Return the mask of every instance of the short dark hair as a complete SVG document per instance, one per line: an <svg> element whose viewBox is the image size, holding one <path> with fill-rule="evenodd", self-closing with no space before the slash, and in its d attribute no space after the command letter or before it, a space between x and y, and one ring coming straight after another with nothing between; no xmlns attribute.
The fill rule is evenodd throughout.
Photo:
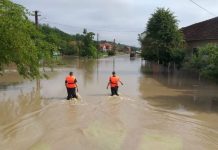
<svg viewBox="0 0 218 150"><path fill-rule="evenodd" d="M112 73L113 75L116 74L114 70Z"/></svg>
<svg viewBox="0 0 218 150"><path fill-rule="evenodd" d="M69 75L73 75L73 72L70 72Z"/></svg>

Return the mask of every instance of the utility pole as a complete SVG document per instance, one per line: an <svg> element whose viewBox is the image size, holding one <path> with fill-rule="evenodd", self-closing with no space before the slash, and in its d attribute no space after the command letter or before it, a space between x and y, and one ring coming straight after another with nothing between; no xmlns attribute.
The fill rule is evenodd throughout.
<svg viewBox="0 0 218 150"><path fill-rule="evenodd" d="M114 53L116 53L116 39L114 37L113 46Z"/></svg>
<svg viewBox="0 0 218 150"><path fill-rule="evenodd" d="M39 27L39 21L38 17L42 15L37 14L40 12L36 10L34 11L35 21L36 29L40 28ZM44 64L44 60L42 58L42 63L44 73L45 71Z"/></svg>
<svg viewBox="0 0 218 150"><path fill-rule="evenodd" d="M37 14L40 12L36 10L35 12L34 10L35 22L36 27L37 29L39 25L38 18L40 16L42 15Z"/></svg>
<svg viewBox="0 0 218 150"><path fill-rule="evenodd" d="M97 44L99 41L99 33L97 33Z"/></svg>
<svg viewBox="0 0 218 150"><path fill-rule="evenodd" d="M42 15L39 15L38 12L40 12L36 10L35 12L34 10L35 22L36 28L37 30L39 26L38 17ZM38 91L40 95L40 80L37 76L36 83L36 87L37 93ZM44 67L43 66L43 68L44 68Z"/></svg>
<svg viewBox="0 0 218 150"><path fill-rule="evenodd" d="M99 33L97 33L97 70L96 68L97 72L97 83L99 80L98 81L99 78L99 69L98 60L99 46Z"/></svg>
<svg viewBox="0 0 218 150"><path fill-rule="evenodd" d="M97 60L98 58L99 46L99 33L97 33Z"/></svg>
<svg viewBox="0 0 218 150"><path fill-rule="evenodd" d="M113 55L113 71L115 71L115 59Z"/></svg>
<svg viewBox="0 0 218 150"><path fill-rule="evenodd" d="M113 46L114 56L115 54L115 46L116 42L115 37L113 42ZM115 71L115 59L113 55L113 71Z"/></svg>

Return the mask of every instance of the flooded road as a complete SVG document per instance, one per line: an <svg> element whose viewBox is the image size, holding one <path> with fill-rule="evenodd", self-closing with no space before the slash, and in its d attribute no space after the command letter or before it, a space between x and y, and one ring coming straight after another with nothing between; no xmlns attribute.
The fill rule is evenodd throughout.
<svg viewBox="0 0 218 150"><path fill-rule="evenodd" d="M55 71L49 73L50 78L41 80L39 90L36 86L36 81L28 81L23 79L13 72L0 77L0 149L5 150L73 150L153 150L157 149L166 150L218 150L218 86L200 81L194 78L189 74L178 72L167 74L161 74L157 72L158 68L154 66L154 74L145 74L145 64L139 57L131 61L128 56L114 56L115 63L114 67L124 84L119 89L120 97L110 97L110 90L106 90L107 82L113 68L113 58L104 58L97 60L91 60L64 58L65 67L54 68ZM81 99L77 101L69 101L65 100L67 95L64 83L65 78L71 70L73 71L78 80L79 92Z"/></svg>

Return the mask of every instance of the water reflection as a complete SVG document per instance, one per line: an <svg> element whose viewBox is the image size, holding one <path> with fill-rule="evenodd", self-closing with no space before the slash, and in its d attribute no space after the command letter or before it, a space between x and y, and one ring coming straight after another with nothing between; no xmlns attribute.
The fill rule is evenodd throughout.
<svg viewBox="0 0 218 150"><path fill-rule="evenodd" d="M35 111L36 110L41 109L39 108L43 107L43 104L40 98L40 94L39 91L38 91L33 88L31 92L29 93L23 92L23 90L20 90L20 92L17 96L17 100L14 100L10 98L5 99L1 99L0 104L0 126L3 125L5 125L16 120L18 118L25 115Z"/></svg>
<svg viewBox="0 0 218 150"><path fill-rule="evenodd" d="M93 83L94 77L95 72L96 74L97 64L97 60L93 59L80 59L82 60L77 60L78 62L77 69L82 71L83 78L84 82L85 85Z"/></svg>
<svg viewBox="0 0 218 150"><path fill-rule="evenodd" d="M211 112L218 111L218 87L215 85L206 83L205 81L199 81L195 75L191 75L184 71L165 72L164 73L163 68L156 64L147 64L141 66L141 71L142 75L139 79L139 89L144 99L148 100L149 103L155 106L161 107L174 110L183 111L190 110Z"/></svg>
<svg viewBox="0 0 218 150"><path fill-rule="evenodd" d="M0 90L5 90L9 87L11 86L15 86L20 84L24 82L24 79L16 72L6 72L8 73L4 73L3 75L0 75Z"/></svg>
<svg viewBox="0 0 218 150"><path fill-rule="evenodd" d="M48 80L42 78L39 89L36 86L36 82L25 81L16 85L7 86L7 89L0 91L0 143L1 149L14 149L18 150L33 149L48 149L57 150L61 149L122 150L173 149L195 149L202 150L206 149L217 150L218 129L217 110L216 96L217 86L200 82L187 75L180 72L173 72L169 74L158 73L159 66L154 66L153 73L144 72L140 59L130 60L128 56L116 56L114 66L125 85L119 89L121 97L108 97L110 92L106 90L106 84L113 68L113 58L105 58L97 60L68 59L68 64L60 68L55 68L55 72L51 74ZM74 71L79 81L80 94L83 98L77 102L65 100L66 94L66 90L64 84L64 80L69 71Z"/></svg>

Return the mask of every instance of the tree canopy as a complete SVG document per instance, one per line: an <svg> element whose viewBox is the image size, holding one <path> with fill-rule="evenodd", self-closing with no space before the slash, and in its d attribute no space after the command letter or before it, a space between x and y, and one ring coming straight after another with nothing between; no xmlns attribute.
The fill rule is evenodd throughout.
<svg viewBox="0 0 218 150"><path fill-rule="evenodd" d="M26 14L28 14L27 10L23 7L8 0L2 0L0 4L0 39L0 70L3 70L5 65L12 63L16 64L19 73L25 77L30 78L34 78L40 75L39 74L38 68L39 64L38 51L32 38L33 35L37 34L37 32L34 25L29 21Z"/></svg>
<svg viewBox="0 0 218 150"><path fill-rule="evenodd" d="M82 56L89 57L96 57L97 55L97 49L95 44L93 40L94 39L94 35L96 35L92 32L87 32L87 31L85 28L83 33L82 40L82 48L80 52L81 57Z"/></svg>
<svg viewBox="0 0 218 150"><path fill-rule="evenodd" d="M76 37L73 35L68 34L56 28L53 28L48 25L44 24L42 25L40 25L39 29L40 31L44 36L43 40L52 45L53 45L54 49L52 50L56 51L60 51L62 54L69 55L77 55L78 53L78 49L79 45L76 41Z"/></svg>
<svg viewBox="0 0 218 150"><path fill-rule="evenodd" d="M68 34L56 28L52 28L47 25L41 25L36 29L35 24L28 20L28 15L30 15L30 12L22 6L14 3L9 0L1 0L0 5L0 41L0 73L10 64L15 64L19 73L26 78L30 78L32 79L40 77L39 67L41 62L50 65L52 60L52 56L55 51L59 51L63 54L70 55L79 55L92 57L96 57L96 46L93 41L94 34L90 32L88 33L73 35Z"/></svg>
<svg viewBox="0 0 218 150"><path fill-rule="evenodd" d="M83 57L90 57L95 58L98 52L97 49L99 45L94 39L94 32L89 32L85 29L83 34L71 35L60 30L56 28L51 27L45 24L40 25L36 28L35 24L28 19L31 14L27 9L20 5L14 3L10 0L1 0L0 3L0 53L0 75L8 65L13 64L17 67L19 74L26 78L34 79L40 77L40 73L39 68L42 65L51 66L54 60L53 57L54 54L59 51L62 55L79 55Z"/></svg>
<svg viewBox="0 0 218 150"><path fill-rule="evenodd" d="M179 56L178 55L182 55L179 57L182 57L181 61L184 57L183 56L184 55L180 49L182 48L183 42L183 36L179 29L178 28L177 21L175 17L172 12L171 13L169 9L159 8L158 8L148 21L146 29L144 33L144 38L140 39L141 44L142 48L142 55L146 60L158 62L161 64L167 65L168 63L174 61L175 63L175 59Z"/></svg>

